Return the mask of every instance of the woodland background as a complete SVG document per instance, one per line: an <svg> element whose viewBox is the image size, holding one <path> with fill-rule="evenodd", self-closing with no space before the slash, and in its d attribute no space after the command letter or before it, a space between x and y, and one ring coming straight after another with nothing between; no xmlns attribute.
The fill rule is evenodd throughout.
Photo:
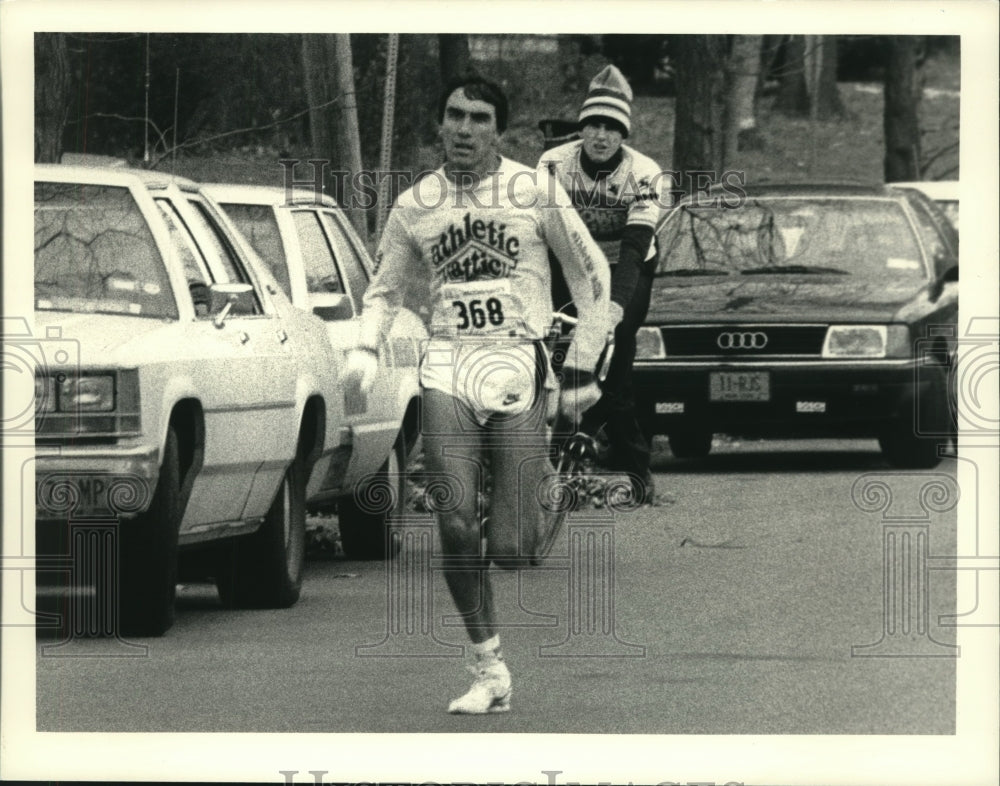
<svg viewBox="0 0 1000 786"><path fill-rule="evenodd" d="M35 161L59 161L64 153L112 156L136 166L172 171L198 180L281 185L285 174L279 159L324 159L335 170L381 170L388 59L395 47L397 67L389 82L393 113L390 169L415 173L439 166L436 107L441 86L453 75L472 70L501 83L512 100L510 126L503 140L504 153L531 166L545 146L540 120L574 121L590 78L609 62L619 66L634 86L633 132L627 142L677 172L743 170L748 181L890 181L958 179L960 55L958 36L562 35L399 35L395 42L387 35L246 34L40 33L35 38ZM355 211L352 218L371 243L375 240L376 210ZM330 182L339 199L349 197Z"/></svg>

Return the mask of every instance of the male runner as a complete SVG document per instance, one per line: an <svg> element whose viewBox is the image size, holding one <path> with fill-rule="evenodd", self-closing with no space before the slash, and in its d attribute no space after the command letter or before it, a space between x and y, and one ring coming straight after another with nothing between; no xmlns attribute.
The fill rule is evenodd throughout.
<svg viewBox="0 0 1000 786"><path fill-rule="evenodd" d="M498 154L500 135L506 128L508 102L498 85L474 76L448 85L439 103L439 119L446 163L400 196L388 219L376 257L377 273L365 296L357 347L349 356L345 373L367 390L374 380L378 348L411 279L430 280L431 337L421 360L424 452L427 469L437 480L450 484L451 501L436 512L449 590L466 626L476 658L476 678L469 692L449 704L449 712L478 714L504 711L510 708L511 677L500 650L488 571L490 562L507 568L527 565L546 534L537 492L550 471L546 430L546 391L555 387L542 343L552 318L548 249L557 255L580 316L563 375L562 410L584 411L601 396L592 374L608 335L608 264L561 188L550 178ZM487 463L493 475L492 503L487 518L478 507L478 492L484 488L482 473Z"/></svg>

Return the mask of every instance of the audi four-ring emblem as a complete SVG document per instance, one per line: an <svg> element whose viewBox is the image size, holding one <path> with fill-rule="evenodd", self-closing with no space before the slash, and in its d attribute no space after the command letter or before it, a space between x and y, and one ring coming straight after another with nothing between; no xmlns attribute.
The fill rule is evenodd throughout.
<svg viewBox="0 0 1000 786"><path fill-rule="evenodd" d="M726 332L720 333L717 339L717 343L718 347L725 350L740 349L762 349L767 345L768 339L767 334L757 331L755 332Z"/></svg>

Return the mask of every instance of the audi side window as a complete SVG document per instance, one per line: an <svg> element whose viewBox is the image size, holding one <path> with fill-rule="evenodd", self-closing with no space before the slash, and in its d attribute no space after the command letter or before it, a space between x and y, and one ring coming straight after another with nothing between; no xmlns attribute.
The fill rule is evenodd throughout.
<svg viewBox="0 0 1000 786"><path fill-rule="evenodd" d="M945 212L937 203L930 199L922 199L917 197L912 199L910 203L917 214L918 222L925 225L920 231L925 232L932 232L940 238L947 248L957 259L959 242L959 234Z"/></svg>
<svg viewBox="0 0 1000 786"><path fill-rule="evenodd" d="M942 228L947 226L947 220L942 213L936 217L931 202L926 203L918 198L912 198L910 203L914 213L919 233L930 258L930 264L934 266L936 275L941 275L949 265L952 257L957 258L957 237L947 237L947 230Z"/></svg>
<svg viewBox="0 0 1000 786"><path fill-rule="evenodd" d="M342 217L329 210L323 210L322 215L323 224L336 251L335 255L342 274L346 278L350 291L350 296L357 312L361 311L363 297L368 285L367 275L348 234L341 225Z"/></svg>

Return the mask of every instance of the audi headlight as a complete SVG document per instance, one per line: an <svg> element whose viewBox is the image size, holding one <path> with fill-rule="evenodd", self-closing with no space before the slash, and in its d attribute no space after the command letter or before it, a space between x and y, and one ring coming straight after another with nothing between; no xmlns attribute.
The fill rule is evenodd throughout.
<svg viewBox="0 0 1000 786"><path fill-rule="evenodd" d="M114 376L81 376L66 378L60 385L59 394L60 410L65 411L73 411L86 412L90 411L109 412L114 410Z"/></svg>
<svg viewBox="0 0 1000 786"><path fill-rule="evenodd" d="M637 331L636 338L636 360L651 360L666 359L666 354L662 334L659 328L653 327L642 327Z"/></svg>
<svg viewBox="0 0 1000 786"><path fill-rule="evenodd" d="M870 358L903 357L909 355L909 330L903 325L835 325L828 329L822 351L823 358Z"/></svg>

